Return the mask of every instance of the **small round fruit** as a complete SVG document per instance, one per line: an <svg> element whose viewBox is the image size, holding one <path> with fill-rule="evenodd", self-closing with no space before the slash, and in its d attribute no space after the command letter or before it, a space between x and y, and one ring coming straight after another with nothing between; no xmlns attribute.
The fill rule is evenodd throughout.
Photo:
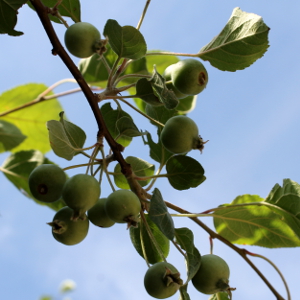
<svg viewBox="0 0 300 300"><path fill-rule="evenodd" d="M139 199L136 194L129 190L125 190L121 189L113 192L107 198L105 205L105 207L108 217L117 223L126 223L131 224L131 222L138 222L138 218L141 208L141 204Z"/></svg>
<svg viewBox="0 0 300 300"><path fill-rule="evenodd" d="M166 123L161 133L160 138L163 145L167 150L175 154L181 154L186 153L194 149L203 149L203 140L199 136L198 128L195 122L190 118L185 116L179 115L180 116L175 116L169 119Z"/></svg>
<svg viewBox="0 0 300 300"><path fill-rule="evenodd" d="M73 213L72 209L66 206L60 209L55 215L52 222L48 223L52 228L52 233L55 239L61 243L67 245L74 245L80 243L87 235L89 227L89 221L87 218L84 220L72 221L71 218Z"/></svg>
<svg viewBox="0 0 300 300"><path fill-rule="evenodd" d="M167 67L162 75L165 79L166 81L166 85L169 90L172 90L178 99L182 99L187 97L188 95L182 93L173 85L172 80L171 74L173 69L176 64L173 64Z"/></svg>
<svg viewBox="0 0 300 300"><path fill-rule="evenodd" d="M67 180L64 186L62 194L63 199L68 206L74 210L74 213L72 219L75 220L80 219L84 219L86 216L85 212L95 205L98 200L100 196L100 192L101 192L99 183L93 176L85 174L77 174Z"/></svg>
<svg viewBox="0 0 300 300"><path fill-rule="evenodd" d="M178 271L172 264L165 262L158 262L150 267L147 271L144 278L144 285L146 290L149 295L155 298L162 299L168 298L175 294L183 283L181 279L180 280L180 275Z"/></svg>
<svg viewBox="0 0 300 300"><path fill-rule="evenodd" d="M228 266L226 262L220 257L212 254L208 254L201 257L201 265L198 271L194 277L193 276L192 282L195 288L200 292L206 294L214 294L218 292L227 291L231 289L228 284L229 280L230 271Z"/></svg>
<svg viewBox="0 0 300 300"><path fill-rule="evenodd" d="M208 74L203 64L199 60L195 59L186 59L180 61L173 66L171 74L172 82L175 88L181 93L188 95L196 95L203 91L207 84L208 80Z"/></svg>
<svg viewBox="0 0 300 300"><path fill-rule="evenodd" d="M114 221L109 218L106 212L105 207L106 198L100 198L94 206L87 211L87 215L90 221L95 225L100 227L107 228L112 226L116 223Z"/></svg>
<svg viewBox="0 0 300 300"><path fill-rule="evenodd" d="M34 169L29 176L28 182L30 190L33 196L38 200L48 203L56 201L61 198L62 194L63 187L66 181L66 175L64 171L59 167L53 164L42 164Z"/></svg>
<svg viewBox="0 0 300 300"><path fill-rule="evenodd" d="M97 50L101 48L101 37L100 33L96 27L89 23L85 22L80 22L76 23L67 28L64 36L65 44L69 52L75 56L81 58L85 58L89 57L94 54Z"/></svg>

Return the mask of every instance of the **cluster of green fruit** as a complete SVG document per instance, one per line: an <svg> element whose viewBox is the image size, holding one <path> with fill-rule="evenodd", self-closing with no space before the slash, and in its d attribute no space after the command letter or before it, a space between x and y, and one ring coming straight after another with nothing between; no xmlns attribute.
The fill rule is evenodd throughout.
<svg viewBox="0 0 300 300"><path fill-rule="evenodd" d="M169 66L165 70L163 74L167 88L173 91L177 98L181 99L201 93L205 88L208 82L208 74L203 64L198 59L185 59ZM98 29L90 23L84 22L78 22L68 27L65 33L64 39L66 47L71 54L79 58L86 58L91 56L95 53L102 54L106 42L101 39L101 35Z"/></svg>
<svg viewBox="0 0 300 300"><path fill-rule="evenodd" d="M52 228L52 234L56 240L66 245L74 245L79 243L86 237L89 227L89 221L98 226L103 227L109 227L116 223L122 223L135 224L138 222L141 205L140 201L134 193L128 190L118 190L113 192L106 198L99 198L101 190L99 182L92 175L82 174L77 174L67 179L65 172L58 166L51 164L44 164L35 168L31 173L28 181L30 190L32 194L37 200L48 203L56 201L62 198L66 205L57 212L54 217L52 222L48 223Z"/></svg>
<svg viewBox="0 0 300 300"><path fill-rule="evenodd" d="M193 278L192 282L195 288L200 292L204 294L215 294L219 292L229 292L234 289L228 287L230 270L226 262L219 256L211 254L208 254L201 257L201 266ZM180 274L176 268L172 264L165 262L160 262L151 266L147 271L144 278L144 283L147 293L155 298L162 299L170 297L176 293L183 284L182 280L180 278Z"/></svg>

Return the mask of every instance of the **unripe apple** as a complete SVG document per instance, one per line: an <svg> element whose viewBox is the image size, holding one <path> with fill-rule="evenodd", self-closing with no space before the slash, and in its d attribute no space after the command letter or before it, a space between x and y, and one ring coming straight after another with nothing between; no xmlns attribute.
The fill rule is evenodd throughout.
<svg viewBox="0 0 300 300"><path fill-rule="evenodd" d="M96 51L100 49L102 45L101 41L101 37L100 33L96 27L89 23L85 22L77 22L67 28L64 38L65 44L69 52L75 56L81 58L85 58L89 57L95 53Z"/></svg>
<svg viewBox="0 0 300 300"><path fill-rule="evenodd" d="M169 90L172 90L178 99L182 99L187 97L188 95L181 93L173 84L171 74L172 76L172 71L176 65L177 64L173 64L167 67L162 75L164 77L166 81L166 85Z"/></svg>
<svg viewBox="0 0 300 300"><path fill-rule="evenodd" d="M111 219L109 218L105 209L106 198L100 198L94 206L87 211L87 214L90 221L95 225L100 227L107 228L112 226L116 223Z"/></svg>
<svg viewBox="0 0 300 300"><path fill-rule="evenodd" d="M229 268L226 262L220 257L212 254L208 254L201 257L201 265L198 271L194 277L193 276L192 282L195 288L200 292L206 294L214 294L218 292L227 291L233 290L228 286L230 272Z"/></svg>
<svg viewBox="0 0 300 300"><path fill-rule="evenodd" d="M165 262L158 262L151 266L147 271L144 278L144 285L147 292L152 297L160 299L164 299L170 297L176 293L179 289L183 282L180 278L180 275L178 271L172 264Z"/></svg>
<svg viewBox="0 0 300 300"><path fill-rule="evenodd" d="M196 95L203 91L207 84L208 80L208 74L203 64L199 60L195 59L186 59L178 62L172 66L171 70L171 74L170 74L173 86L181 93L187 95Z"/></svg>
<svg viewBox="0 0 300 300"><path fill-rule="evenodd" d="M126 223L134 225L138 222L138 218L141 208L141 204L139 199L136 194L129 190L125 190L121 189L113 192L107 198L105 205L105 207L108 217L117 223Z"/></svg>
<svg viewBox="0 0 300 300"><path fill-rule="evenodd" d="M64 186L62 194L63 199L68 206L74 210L74 213L72 217L73 220L83 219L87 218L85 212L95 205L98 200L100 196L101 191L99 182L91 175L83 174L77 174L67 180Z"/></svg>
<svg viewBox="0 0 300 300"><path fill-rule="evenodd" d="M188 152L194 149L198 149L202 150L203 146L203 140L199 136L198 128L195 122L190 118L185 116L179 115L180 116L175 116L169 119L166 123L161 133L160 138L163 145L167 150L175 154L183 154Z"/></svg>
<svg viewBox="0 0 300 300"><path fill-rule="evenodd" d="M62 194L63 187L66 181L66 175L64 171L59 167L53 164L42 164L34 169L29 175L28 184L31 192L34 197L38 200L48 203L56 201L61 198Z"/></svg>
<svg viewBox="0 0 300 300"><path fill-rule="evenodd" d="M52 228L52 233L54 238L61 243L68 245L74 245L80 243L87 235L89 227L89 219L75 221L71 220L73 214L73 210L67 206L60 209L55 215L52 222L48 223Z"/></svg>

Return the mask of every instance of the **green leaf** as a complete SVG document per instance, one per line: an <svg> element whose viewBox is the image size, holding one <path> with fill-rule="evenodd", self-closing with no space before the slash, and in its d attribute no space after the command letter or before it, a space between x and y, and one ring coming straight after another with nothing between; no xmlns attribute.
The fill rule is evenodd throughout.
<svg viewBox="0 0 300 300"><path fill-rule="evenodd" d="M177 228L176 227L175 232L176 241L180 246L186 253L187 278L187 279L186 283L192 279L195 275L199 269L201 264L201 257L200 253L194 244L194 237L193 233L190 229L186 228Z"/></svg>
<svg viewBox="0 0 300 300"><path fill-rule="evenodd" d="M109 131L113 138L116 139L118 136L117 142L123 146L126 147L131 143L132 139L133 138L123 135L119 138L119 131L117 127L117 121L124 116L129 118L132 119L129 114L122 110L123 109L117 108L116 110L112 109L111 104L109 103L105 103L101 108L101 110L104 120Z"/></svg>
<svg viewBox="0 0 300 300"><path fill-rule="evenodd" d="M136 74L137 75L150 75L147 68L146 59L147 58L143 57L137 60L132 60L128 65L125 70L125 71L122 75ZM135 77L128 77L121 80L127 83L131 83L136 82L137 78Z"/></svg>
<svg viewBox="0 0 300 300"><path fill-rule="evenodd" d="M60 115L60 121L52 120L47 122L47 126L49 133L49 138L51 146L55 154L60 157L64 158L67 160L72 160L73 157L80 152L81 152L86 138L84 131L79 127L74 124L67 121L63 119L63 111Z"/></svg>
<svg viewBox="0 0 300 300"><path fill-rule="evenodd" d="M190 300L190 297L188 293L187 292L187 284L183 285L182 285L179 290L180 293L179 300Z"/></svg>
<svg viewBox="0 0 300 300"><path fill-rule="evenodd" d="M3 120L0 120L0 153L3 152L8 151L14 148L24 141L25 138L26 140L26 136L22 134L22 132L14 125L10 123Z"/></svg>
<svg viewBox="0 0 300 300"><path fill-rule="evenodd" d="M179 60L179 58L175 56L163 55L148 55L146 56L147 64L147 70L153 70L154 64L158 73L162 74L169 65L177 63ZM156 52L160 52L160 50L152 50L147 53Z"/></svg>
<svg viewBox="0 0 300 300"><path fill-rule="evenodd" d="M80 22L81 20L81 14L80 1L78 0L62 0L62 1L58 6L58 12L59 12L61 16L69 17L75 22ZM42 0L42 3L46 6L51 8L55 6L56 5L58 1L56 0ZM62 24L62 22L58 18L54 16L49 14L49 18L54 22ZM30 2L31 1L28 1L28 4L33 10L34 8Z"/></svg>
<svg viewBox="0 0 300 300"><path fill-rule="evenodd" d="M145 110L147 115L163 124L164 124L172 117L179 114L178 113L176 110L171 110L167 109L163 106L156 106L148 105L147 103ZM162 126L158 125L157 123L151 122L152 124L157 126L160 132L162 130Z"/></svg>
<svg viewBox="0 0 300 300"><path fill-rule="evenodd" d="M138 130L131 117L124 116L120 118L117 121L116 125L119 132L119 136L135 137L140 136L147 134L146 132L142 132Z"/></svg>
<svg viewBox="0 0 300 300"><path fill-rule="evenodd" d="M300 246L300 220L286 211L272 204L266 202L261 197L254 195L245 195L241 196L238 196L231 204L222 206L213 213L214 219L214 225L218 233L231 242L237 244L244 244L261 246L269 248L288 247L293 247Z"/></svg>
<svg viewBox="0 0 300 300"><path fill-rule="evenodd" d="M224 71L235 71L244 69L252 64L258 59L262 57L269 47L268 40L269 27L264 23L261 17L255 14L244 12L238 8L235 8L228 22L219 35L215 37L212 41L201 49L197 56L204 60L208 60L214 67Z"/></svg>
<svg viewBox="0 0 300 300"><path fill-rule="evenodd" d="M145 259L143 252L143 245L147 260L150 264L154 264L163 260L163 258L161 257L147 231L146 227L143 222L139 222L138 227L131 226L129 232L130 230L130 236L132 243L139 255ZM169 255L170 242L166 237L159 229L151 220L148 215L145 215L148 225L151 231L165 258Z"/></svg>
<svg viewBox="0 0 300 300"><path fill-rule="evenodd" d="M144 144L149 146L150 150L150 157L161 164L164 165L165 163L173 154L167 151L162 145L161 141L159 139L158 143L156 143L153 141L150 133L149 133L146 135L147 141L143 138Z"/></svg>
<svg viewBox="0 0 300 300"><path fill-rule="evenodd" d="M152 85L148 79L144 78L140 79L139 79L136 84L136 97L138 97L150 105L156 106L160 106L164 104L161 102L159 97L157 96L156 95L153 90Z"/></svg>
<svg viewBox="0 0 300 300"><path fill-rule="evenodd" d="M198 95L194 96L189 96L185 98L179 100L179 103L176 109L180 114L187 114L194 110L196 106L196 101L198 97Z"/></svg>
<svg viewBox="0 0 300 300"><path fill-rule="evenodd" d="M153 72L151 79L148 81L151 83L152 87L159 99L161 103L163 103L166 108L171 110L172 109L176 108L179 102L174 92L168 89L165 84L165 79L157 72L155 66Z"/></svg>
<svg viewBox="0 0 300 300"><path fill-rule="evenodd" d="M135 27L129 26L125 26L121 27L116 20L109 19L106 24L104 28L104 34L108 39L110 45L114 52L120 57L131 59L137 59L141 58L145 56L147 50L147 46L143 36Z"/></svg>
<svg viewBox="0 0 300 300"><path fill-rule="evenodd" d="M85 80L90 84L100 86L105 86L109 75L106 67L103 62L103 58L102 60L97 53L91 56L92 57L81 59L79 62L79 68ZM133 60L127 67L122 75L135 74L149 74L146 64L146 58L142 58L138 60ZM112 68L114 63L117 58L117 56L108 44L106 47L107 49L103 56L107 63L110 68ZM124 79L122 82L131 83L135 82L136 78L129 77Z"/></svg>
<svg viewBox="0 0 300 300"><path fill-rule="evenodd" d="M18 31L14 30L17 20L18 9L28 1L26 0L0 0L0 9L1 13L0 22L0 33L3 34L7 34L13 36L19 36L23 34L23 32Z"/></svg>
<svg viewBox="0 0 300 300"><path fill-rule="evenodd" d="M172 218L168 211L167 207L164 201L160 192L156 187L151 198L151 200L149 214L150 219L156 224L161 231L168 239L173 240L175 234L174 223Z"/></svg>
<svg viewBox="0 0 300 300"><path fill-rule="evenodd" d="M79 62L79 69L82 74L84 78L89 84L96 85L104 86L107 80L109 75L106 67L104 63L103 64L103 59L100 58L98 54L95 54L91 56L92 57L81 59ZM106 52L103 55L107 63L110 68L112 67L114 62L117 58L117 56L109 46L108 44Z"/></svg>
<svg viewBox="0 0 300 300"><path fill-rule="evenodd" d="M194 159L188 156L182 155L174 155L167 161L166 168L168 176L167 177L172 187L178 190L183 190L196 187L202 183L206 178L204 175L204 170L200 163Z"/></svg>
<svg viewBox="0 0 300 300"><path fill-rule="evenodd" d="M141 177L153 176L154 172L155 166L140 158L135 157L131 156L129 156L124 160L131 165L132 170L136 176ZM130 189L130 187L125 177L122 173L120 164L119 163L115 166L114 173L114 181L117 186L122 189ZM144 187L145 186L149 183L151 179L146 179L148 180L140 180L138 181L140 185Z"/></svg>
<svg viewBox="0 0 300 300"><path fill-rule="evenodd" d="M32 195L29 188L28 183L28 179L31 172L38 166L42 164L52 164L40 151L32 150L27 151L21 151L13 154L8 157L4 162L2 166L4 175L27 197L33 199L37 203L41 205L45 205L56 211L65 206L65 204L62 199L59 200L52 203L46 203L36 200Z"/></svg>
<svg viewBox="0 0 300 300"><path fill-rule="evenodd" d="M17 127L22 129L22 133L27 137L25 141L15 148L14 147L13 152L17 152L23 150L29 150L34 149L39 150L44 153L51 149L48 138L48 134L46 126L46 122L51 119L56 118L58 114L62 111L62 107L56 98L50 100L44 101L8 114L0 118L11 123ZM47 86L40 84L26 84L7 91L0 95L0 113L7 111L26 104L38 98L39 95L47 89Z"/></svg>
<svg viewBox="0 0 300 300"><path fill-rule="evenodd" d="M300 219L300 185L296 182L289 179L284 179L283 181L283 185L282 187L278 184L275 185L265 200L267 202L275 205L289 212L299 219Z"/></svg>
<svg viewBox="0 0 300 300"><path fill-rule="evenodd" d="M228 294L227 292L220 292L218 293L217 293L213 295L210 296L209 300L227 300L231 299Z"/></svg>

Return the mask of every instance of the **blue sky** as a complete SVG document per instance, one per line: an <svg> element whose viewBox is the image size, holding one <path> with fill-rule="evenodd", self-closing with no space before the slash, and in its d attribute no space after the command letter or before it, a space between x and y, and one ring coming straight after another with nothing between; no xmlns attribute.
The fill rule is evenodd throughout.
<svg viewBox="0 0 300 300"><path fill-rule="evenodd" d="M298 1L193 1L161 1L153 0L141 29L149 48L180 52L195 53L217 35L226 23L235 7L261 15L270 29L270 47L265 56L247 69L233 73L220 71L205 62L209 77L207 89L198 97L196 109L188 115L195 120L204 139L209 139L202 156L197 152L189 154L199 160L205 170L207 181L197 188L180 192L168 186L167 178L159 180L157 186L168 201L194 212L200 212L232 201L236 196L244 194L255 194L266 197L273 186L287 177L300 183L300 163L299 118L300 110L299 59L300 5ZM132 247L126 227L119 224L109 229L101 230L91 225L87 238L77 246L68 247L56 242L47 223L52 220L54 213L46 207L39 206L22 195L2 174L0 178L1 193L0 212L0 286L2 299L38 299L43 294L55 295L57 300L62 298L57 292L60 282L69 278L76 282L78 288L71 294L72 300L120 299L129 300L152 299L144 290L143 279L147 266ZM50 85L63 78L70 78L70 74L58 57L51 56L51 46L35 13L27 7L23 7L19 12L17 29L26 33L18 38L0 35L2 76L0 83L0 93L19 85L34 82ZM275 299L270 291L246 263L235 253L216 240L213 251L224 258L231 267L230 283L237 288L232 299ZM87 1L82 3L82 20L94 24L101 32L107 19L115 19L122 25L136 26L145 1L128 0L124 1L112 0L108 2L100 1ZM288 283L293 297L298 294L299 277L295 271L299 268L299 249L270 249L246 246L247 250L267 256L280 268ZM83 95L77 94L60 99L68 118L73 122L84 129L88 136L87 145L92 144L97 128ZM175 223L176 227L186 226L194 230L196 245L203 255L209 252L208 235L185 218L176 218ZM275 271L261 259L252 259L282 295L286 297L283 285ZM125 149L124 156L135 155L152 162L141 140L137 137L129 148ZM175 249L171 247L171 253L168 259L185 275L184 262ZM143 130L153 130L149 122L136 115L136 124ZM70 163L49 152L47 157L64 167ZM209 299L190 286L190 299ZM55 25L61 40L65 30L64 26ZM102 196L110 194L109 186L103 185ZM56 91L77 87L69 84ZM0 154L1 164L9 154ZM211 226L213 221L207 217L204 222ZM178 299L177 294L170 299Z"/></svg>

